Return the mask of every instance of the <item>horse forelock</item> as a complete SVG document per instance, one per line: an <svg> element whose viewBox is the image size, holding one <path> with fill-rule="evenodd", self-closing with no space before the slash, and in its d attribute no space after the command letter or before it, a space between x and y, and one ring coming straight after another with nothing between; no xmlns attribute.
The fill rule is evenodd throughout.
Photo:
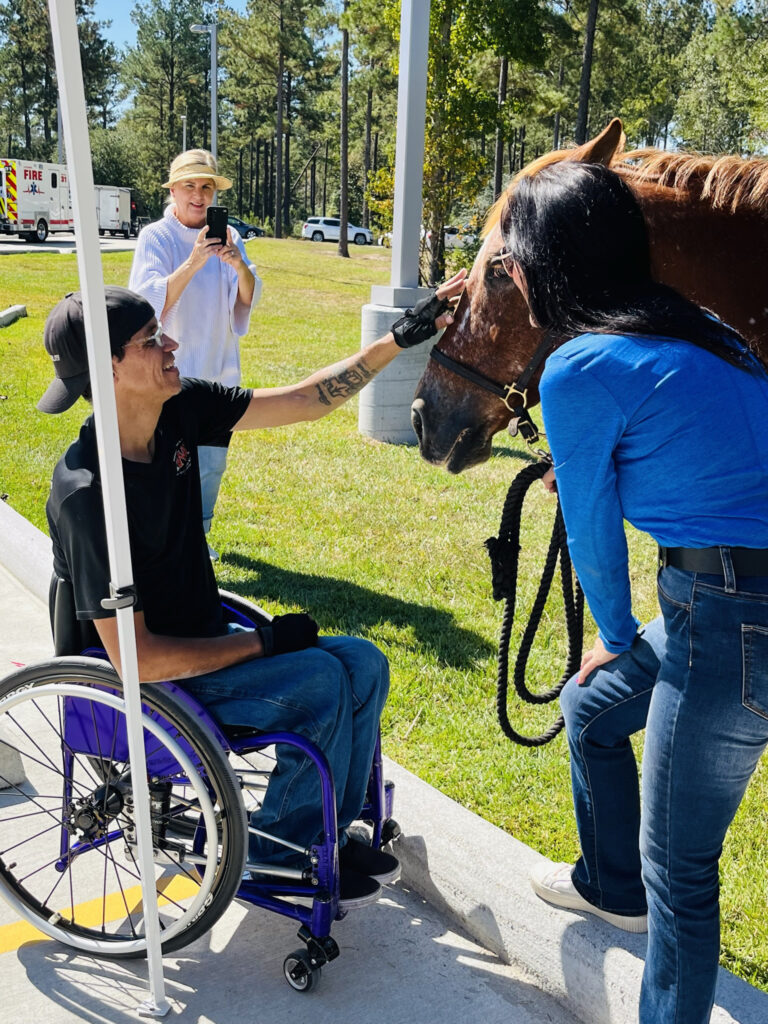
<svg viewBox="0 0 768 1024"><path fill-rule="evenodd" d="M539 172L543 168L559 162L573 158L578 151L576 148L567 150L556 150L538 157L514 175L507 185L505 189L489 209L480 237L485 238L499 225L503 209L508 199L513 193L518 181L522 178L532 176Z"/></svg>

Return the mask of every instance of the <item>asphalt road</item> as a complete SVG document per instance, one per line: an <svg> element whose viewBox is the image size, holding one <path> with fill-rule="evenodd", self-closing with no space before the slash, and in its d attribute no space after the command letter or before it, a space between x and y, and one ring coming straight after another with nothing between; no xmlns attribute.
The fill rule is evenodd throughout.
<svg viewBox="0 0 768 1024"><path fill-rule="evenodd" d="M74 232L63 232L50 235L44 243L31 243L23 240L17 236L10 236L0 235L0 254L19 253L51 252L65 254L74 254L76 250L76 242ZM101 236L99 240L102 252L134 251L136 244L136 238L125 239L121 237Z"/></svg>

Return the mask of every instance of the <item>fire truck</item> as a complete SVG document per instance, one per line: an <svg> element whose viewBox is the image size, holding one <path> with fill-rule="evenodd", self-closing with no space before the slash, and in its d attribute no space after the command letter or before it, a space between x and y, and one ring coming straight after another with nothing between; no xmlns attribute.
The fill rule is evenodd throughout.
<svg viewBox="0 0 768 1024"><path fill-rule="evenodd" d="M29 241L44 242L51 232L73 231L74 227L67 168L63 165L18 159L0 159L0 232L6 234L17 234Z"/></svg>

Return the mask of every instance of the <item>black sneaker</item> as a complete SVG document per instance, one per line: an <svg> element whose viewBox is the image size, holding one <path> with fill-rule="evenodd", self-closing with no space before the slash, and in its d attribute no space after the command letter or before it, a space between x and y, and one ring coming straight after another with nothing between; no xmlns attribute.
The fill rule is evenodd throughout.
<svg viewBox="0 0 768 1024"><path fill-rule="evenodd" d="M378 900L381 893L381 887L379 883L371 878L354 870L340 866L339 879L340 887L339 910L345 911L362 908Z"/></svg>
<svg viewBox="0 0 768 1024"><path fill-rule="evenodd" d="M339 850L339 861L342 874L347 870L351 870L362 875L366 875L382 885L395 881L400 875L400 864L397 858L392 855L376 849L352 836L348 836L347 841Z"/></svg>

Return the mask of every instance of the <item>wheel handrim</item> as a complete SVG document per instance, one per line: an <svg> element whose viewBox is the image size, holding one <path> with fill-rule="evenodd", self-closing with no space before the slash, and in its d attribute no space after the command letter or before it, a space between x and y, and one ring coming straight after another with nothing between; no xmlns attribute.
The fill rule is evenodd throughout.
<svg viewBox="0 0 768 1024"><path fill-rule="evenodd" d="M25 686L0 700L0 718L9 728L8 739L22 757L29 782L0 791L0 891L21 916L51 937L90 952L132 954L146 949L140 904L135 903L140 882L137 866L127 856L124 864L118 861L114 849L126 846L131 818L124 806L110 819L107 805L118 803L118 785L105 787L88 756L77 751L64 738L64 700L75 697L110 710L116 716L124 715L124 701L114 693L73 682L51 682L36 687ZM156 862L156 878L163 910L163 943L171 939L196 919L209 897L217 871L217 845L209 844L204 866L194 861L175 861L180 852L162 846ZM145 736L174 761L179 771L174 774L194 792L193 806L209 836L217 836L216 813L210 795L190 756L159 723L143 714ZM127 919L128 935L110 929L113 913ZM114 745L110 754L108 740L99 754L103 763L114 764ZM186 812L186 805L171 804L167 817ZM60 766L54 753L54 736L62 745ZM22 858L32 857L31 870L18 867ZM33 737L28 725L34 718L38 731ZM95 863L100 866L101 892L96 874ZM131 774L127 766L121 769L123 776ZM108 878L115 892L107 892ZM98 823L87 827L91 817Z"/></svg>

